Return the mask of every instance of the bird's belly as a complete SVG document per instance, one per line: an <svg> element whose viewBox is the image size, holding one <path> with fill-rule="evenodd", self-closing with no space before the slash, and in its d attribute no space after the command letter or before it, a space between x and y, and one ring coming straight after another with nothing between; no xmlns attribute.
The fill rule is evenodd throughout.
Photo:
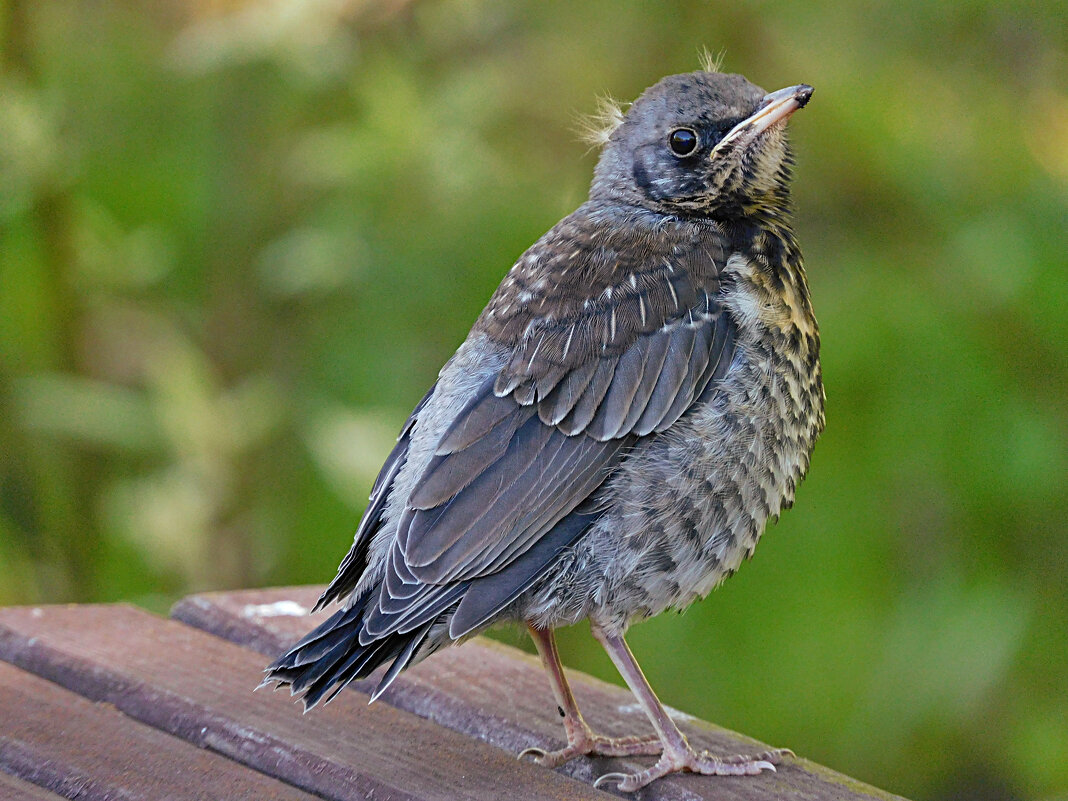
<svg viewBox="0 0 1068 801"><path fill-rule="evenodd" d="M599 493L606 511L592 530L578 542L548 586L540 594L544 605L532 604L528 612L553 609L554 625L588 616L604 626L623 629L632 620L652 616L672 607L683 607L704 596L752 554L769 518L774 518L792 502L796 485L804 474L822 417L818 383L793 380L796 371L783 370L783 365L743 346L726 376L697 405L666 432L643 439Z"/></svg>

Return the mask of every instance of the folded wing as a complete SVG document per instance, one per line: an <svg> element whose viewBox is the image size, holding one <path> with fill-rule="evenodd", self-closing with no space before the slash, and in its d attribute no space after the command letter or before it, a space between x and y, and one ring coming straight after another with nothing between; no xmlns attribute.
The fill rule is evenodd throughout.
<svg viewBox="0 0 1068 801"><path fill-rule="evenodd" d="M618 272L615 285L587 287L585 294L565 286L570 304L566 313L548 315L537 297L518 303L527 292L522 275L502 286L480 321L489 335L507 342L512 330L512 357L500 374L491 377L457 413L409 496L376 598L370 599L361 640L368 642L398 630L414 630L452 609L451 636L459 637L514 600L584 529L564 522L600 486L639 437L665 430L690 408L712 380L725 371L733 354L734 332L730 318L717 302L716 259L707 250L687 249L682 257L652 259ZM597 516L588 510L578 515L588 526Z"/></svg>

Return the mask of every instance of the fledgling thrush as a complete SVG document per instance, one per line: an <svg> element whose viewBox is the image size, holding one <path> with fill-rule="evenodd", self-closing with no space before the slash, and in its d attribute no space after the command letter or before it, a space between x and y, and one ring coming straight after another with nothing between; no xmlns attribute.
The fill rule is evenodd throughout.
<svg viewBox="0 0 1068 801"><path fill-rule="evenodd" d="M629 624L703 597L751 555L766 523L791 504L824 421L818 330L791 221L786 121L813 93L805 84L767 94L741 76L703 71L665 78L645 92L607 131L588 200L544 235L513 266L466 338L409 419L376 482L350 551L316 608L338 600L342 608L268 668L266 681L290 686L309 707L388 663L375 698L408 666L499 621L521 621L529 627L563 713L568 745L558 751L526 750L539 763L554 767L578 755L660 755L654 766L634 774L610 773L598 779L632 791L672 771L735 775L769 770L786 751L724 758L694 751L656 698L623 638ZM553 630L586 618L657 731L653 737L610 738L594 734L580 715L559 661Z"/></svg>

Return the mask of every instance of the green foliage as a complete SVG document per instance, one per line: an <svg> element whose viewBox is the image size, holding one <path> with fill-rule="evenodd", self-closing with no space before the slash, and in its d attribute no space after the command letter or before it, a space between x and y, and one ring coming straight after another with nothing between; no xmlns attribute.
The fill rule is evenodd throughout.
<svg viewBox="0 0 1068 801"><path fill-rule="evenodd" d="M394 434L517 254L584 197L595 156L575 140L576 114L594 111L598 93L629 99L664 74L697 68L700 47L725 51L724 65L771 89L803 81L817 87L812 104L794 120L798 225L824 339L828 426L795 509L770 531L754 563L683 617L666 616L635 628L632 645L667 702L916 798L1063 798L1068 791L1068 545L1061 508L1068 493L1068 247L1068 28L1064 4L912 2L617 3L367 2L100 3L7 1L0 19L0 604L126 599L160 609L196 589L326 581L333 573ZM564 634L565 660L614 680L611 666L582 630Z"/></svg>

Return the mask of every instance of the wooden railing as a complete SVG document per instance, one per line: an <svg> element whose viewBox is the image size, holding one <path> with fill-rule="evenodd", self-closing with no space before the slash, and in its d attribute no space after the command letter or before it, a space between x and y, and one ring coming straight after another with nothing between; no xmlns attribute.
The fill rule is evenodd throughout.
<svg viewBox="0 0 1068 801"><path fill-rule="evenodd" d="M254 691L265 664L318 620L304 615L321 588L309 587L196 595L177 603L170 621L127 605L0 608L0 799L256 799L509 799L604 799L613 794L592 788L595 777L628 765L626 760L576 759L554 772L514 757L526 746L560 747L563 731L538 661L520 651L482 639L440 653L403 674L375 705L367 705L368 685L355 684L332 703L304 716L286 692ZM789 759L774 773L738 778L673 775L625 797L644 799L838 799L842 801L897 798L801 758ZM573 672L571 681L586 718L610 735L647 728L628 691ZM768 746L680 713L680 725L694 744L721 753L765 750Z"/></svg>

